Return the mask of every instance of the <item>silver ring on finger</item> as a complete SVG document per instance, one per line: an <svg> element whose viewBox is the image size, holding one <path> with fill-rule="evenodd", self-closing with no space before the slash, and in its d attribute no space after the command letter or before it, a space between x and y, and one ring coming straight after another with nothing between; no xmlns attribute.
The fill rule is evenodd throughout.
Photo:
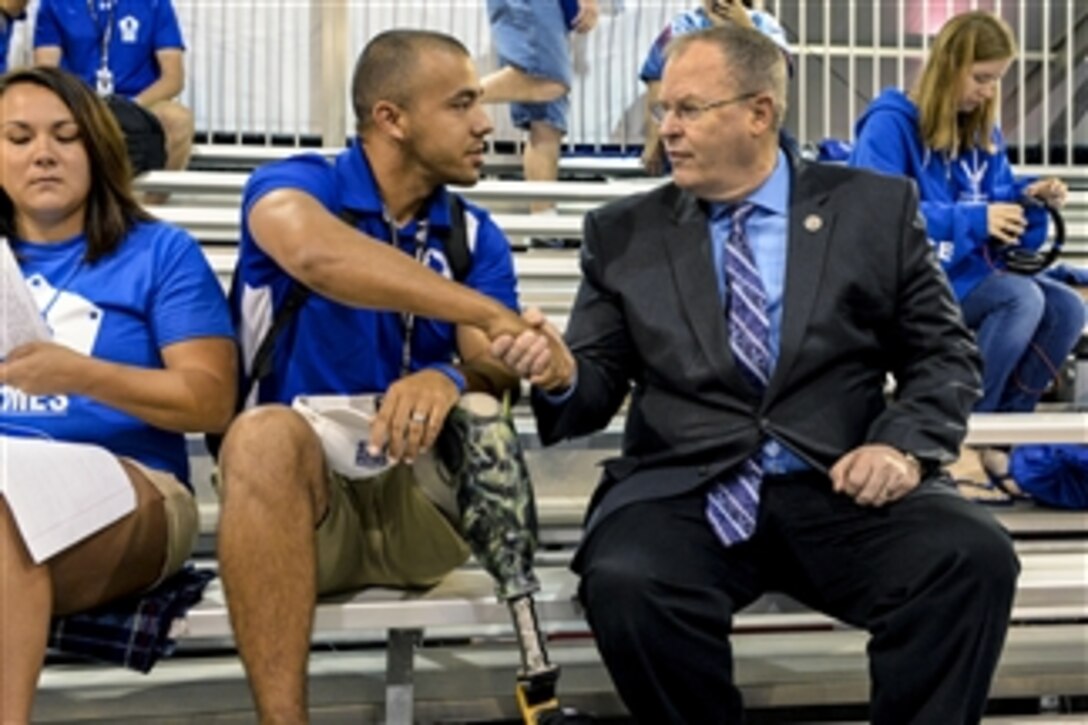
<svg viewBox="0 0 1088 725"><path fill-rule="evenodd" d="M424 413L417 411L413 411L410 416L410 422L414 423L425 424L428 419L428 415Z"/></svg>

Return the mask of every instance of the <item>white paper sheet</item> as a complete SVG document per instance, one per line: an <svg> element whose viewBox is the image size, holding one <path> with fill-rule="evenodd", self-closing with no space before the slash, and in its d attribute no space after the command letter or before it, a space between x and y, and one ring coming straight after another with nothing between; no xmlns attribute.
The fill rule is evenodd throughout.
<svg viewBox="0 0 1088 725"><path fill-rule="evenodd" d="M99 446L0 435L0 494L4 495L20 532L34 561L39 563L120 519L135 509L135 492L126 474L114 455Z"/></svg>
<svg viewBox="0 0 1088 725"><path fill-rule="evenodd" d="M51 336L20 270L6 238L0 236L0 359L6 357L11 350L20 345L37 340L48 341Z"/></svg>

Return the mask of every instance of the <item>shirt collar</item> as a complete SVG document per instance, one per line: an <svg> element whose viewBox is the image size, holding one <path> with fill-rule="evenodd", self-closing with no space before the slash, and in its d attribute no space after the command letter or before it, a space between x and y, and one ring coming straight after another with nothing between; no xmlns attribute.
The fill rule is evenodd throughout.
<svg viewBox="0 0 1088 725"><path fill-rule="evenodd" d="M363 214L384 215L384 204L360 138L356 137L348 149L338 155L336 162L337 186L340 206ZM444 186L438 186L425 203L427 222L430 227L447 229L451 227L448 198L448 192Z"/></svg>
<svg viewBox="0 0 1088 725"><path fill-rule="evenodd" d="M790 176L789 163L784 151L778 149L775 168L767 179L744 200L763 212L783 216L787 214L789 199ZM734 204L713 203L710 208L713 217L720 209L736 206Z"/></svg>

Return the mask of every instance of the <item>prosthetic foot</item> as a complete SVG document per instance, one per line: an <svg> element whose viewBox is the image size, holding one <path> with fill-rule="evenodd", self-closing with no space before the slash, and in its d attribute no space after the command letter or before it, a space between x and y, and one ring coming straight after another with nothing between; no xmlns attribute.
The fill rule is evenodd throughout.
<svg viewBox="0 0 1088 725"><path fill-rule="evenodd" d="M517 434L499 402L486 394L468 393L451 413L437 445L437 453L457 486L456 492L462 532L476 558L495 580L498 598L509 607L520 649L521 661L516 691L518 704L527 725L568 723L571 715L560 709L556 696L559 667L549 662L532 595L539 590L539 582L532 569L536 544L537 521L533 491Z"/></svg>

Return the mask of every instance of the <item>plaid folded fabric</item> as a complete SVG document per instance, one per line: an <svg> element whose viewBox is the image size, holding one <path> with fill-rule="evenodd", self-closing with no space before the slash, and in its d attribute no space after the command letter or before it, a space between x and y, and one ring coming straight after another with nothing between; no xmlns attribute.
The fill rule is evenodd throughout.
<svg viewBox="0 0 1088 725"><path fill-rule="evenodd" d="M200 601L204 589L215 576L213 571L199 570L190 564L151 590L137 597L115 601L93 610L53 619L47 646L61 652L88 657L147 673L161 657L169 656L177 645L169 636L173 621L184 616L189 609Z"/></svg>

